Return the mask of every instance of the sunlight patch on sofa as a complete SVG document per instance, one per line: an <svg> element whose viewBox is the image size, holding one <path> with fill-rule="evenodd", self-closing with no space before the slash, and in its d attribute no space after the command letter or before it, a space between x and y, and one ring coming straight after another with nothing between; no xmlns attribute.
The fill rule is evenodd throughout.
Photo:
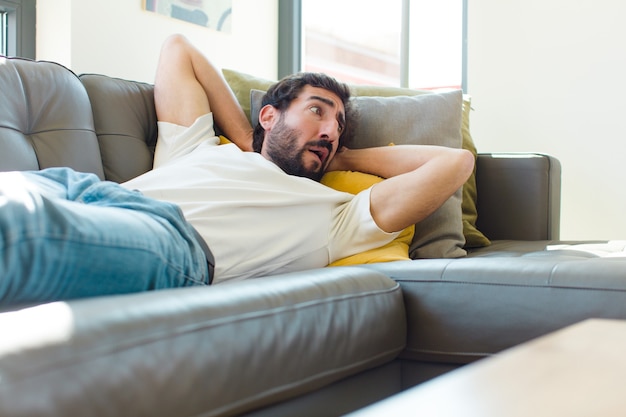
<svg viewBox="0 0 626 417"><path fill-rule="evenodd" d="M74 333L75 320L71 309L66 302L55 302L17 311L0 314L0 334L12 336L0 338L0 358L13 354L20 353L30 350L35 350L42 347L65 343L71 339Z"/></svg>

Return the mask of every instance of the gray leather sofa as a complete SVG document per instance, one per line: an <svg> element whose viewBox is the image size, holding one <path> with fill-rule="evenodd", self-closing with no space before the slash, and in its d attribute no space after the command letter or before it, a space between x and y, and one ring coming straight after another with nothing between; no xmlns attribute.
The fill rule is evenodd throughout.
<svg viewBox="0 0 626 417"><path fill-rule="evenodd" d="M613 252L609 258L583 248L545 249L559 238L560 166L555 158L538 154L480 154L477 163L479 227L494 242L491 246L471 251L461 259L429 259L322 269L203 288L180 289L28 306L13 306L0 313L0 416L228 416L330 416L344 414L458 367L585 318L626 318L626 259ZM69 166L120 182L150 169L157 130L151 85L96 75L77 75L55 63L0 59L0 170L34 170L52 166Z"/></svg>

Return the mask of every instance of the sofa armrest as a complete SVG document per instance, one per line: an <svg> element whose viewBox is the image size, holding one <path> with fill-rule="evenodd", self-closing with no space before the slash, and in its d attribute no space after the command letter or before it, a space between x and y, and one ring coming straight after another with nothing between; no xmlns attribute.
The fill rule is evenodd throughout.
<svg viewBox="0 0 626 417"><path fill-rule="evenodd" d="M478 155L476 169L478 221L476 226L491 240L558 240L560 231L561 166L557 158L548 155L532 153L482 153Z"/></svg>

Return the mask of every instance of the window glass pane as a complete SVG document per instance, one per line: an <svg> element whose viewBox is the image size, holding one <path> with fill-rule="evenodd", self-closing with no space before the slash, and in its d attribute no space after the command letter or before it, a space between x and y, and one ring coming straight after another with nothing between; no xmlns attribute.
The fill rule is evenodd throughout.
<svg viewBox="0 0 626 417"><path fill-rule="evenodd" d="M0 11L0 55L8 55L8 21L6 12Z"/></svg>
<svg viewBox="0 0 626 417"><path fill-rule="evenodd" d="M403 0L302 0L302 16L303 38L302 68L306 71L318 71L328 73L345 82L364 84L399 86L404 82L401 78L403 73L408 76L408 87L422 89L461 88L463 80L463 0L406 0L409 12L409 23L408 34L402 33L403 9ZM408 40L407 56L401 56L401 38Z"/></svg>
<svg viewBox="0 0 626 417"><path fill-rule="evenodd" d="M409 86L413 88L461 88L463 65L463 0L410 0L409 60Z"/></svg>
<svg viewBox="0 0 626 417"><path fill-rule="evenodd" d="M400 42L402 10L402 0L387 0L383 2L379 0L302 0L303 48L303 70L308 71L324 72L342 81L352 83L378 85L400 85Z"/></svg>

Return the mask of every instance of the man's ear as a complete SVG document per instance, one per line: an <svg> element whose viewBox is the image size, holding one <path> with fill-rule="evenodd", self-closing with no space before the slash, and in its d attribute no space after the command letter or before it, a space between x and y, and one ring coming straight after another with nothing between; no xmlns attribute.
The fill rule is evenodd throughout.
<svg viewBox="0 0 626 417"><path fill-rule="evenodd" d="M266 105L259 111L259 122L265 130L270 130L273 126L276 119L277 121L278 111L274 106L270 105Z"/></svg>

